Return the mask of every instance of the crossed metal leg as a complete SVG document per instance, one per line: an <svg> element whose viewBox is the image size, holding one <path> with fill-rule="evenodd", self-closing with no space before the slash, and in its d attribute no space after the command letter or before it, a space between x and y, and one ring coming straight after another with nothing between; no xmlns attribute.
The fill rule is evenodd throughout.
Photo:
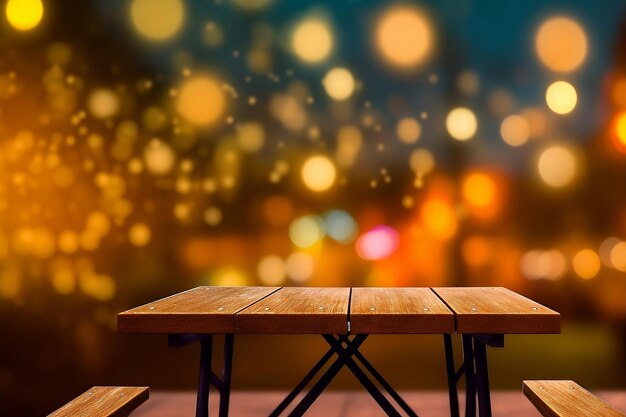
<svg viewBox="0 0 626 417"><path fill-rule="evenodd" d="M220 379L211 369L212 363L212 349L213 335L199 335L192 334L188 335L169 335L169 345L172 347L180 347L195 341L199 341L201 346L199 379L196 406L196 417L208 417L209 413L209 394L210 386L213 385L218 391L220 395L219 410L219 417L227 417L229 408L232 367L234 334L225 334L223 363L222 366L222 375Z"/></svg>
<svg viewBox="0 0 626 417"><path fill-rule="evenodd" d="M400 408L410 417L418 417L417 415L364 356L358 350L368 335L357 335L353 337L333 335L322 335L331 348L292 391L287 396L270 415L270 417L277 417L286 410L293 401L314 378L331 359L334 355L338 355L336 359L289 414L289 416L301 416L305 413L344 366L348 368L369 393L388 416L398 417L402 415L398 411L365 372L366 370L373 378L395 401Z"/></svg>
<svg viewBox="0 0 626 417"><path fill-rule="evenodd" d="M486 346L499 347L504 347L504 335L462 335L463 363L459 369L455 369L451 334L444 334L444 343L450 404L450 411L451 417L460 417L457 384L461 377L465 377L466 402L465 411L465 417L475 417L478 407L479 417L492 417L488 375Z"/></svg>

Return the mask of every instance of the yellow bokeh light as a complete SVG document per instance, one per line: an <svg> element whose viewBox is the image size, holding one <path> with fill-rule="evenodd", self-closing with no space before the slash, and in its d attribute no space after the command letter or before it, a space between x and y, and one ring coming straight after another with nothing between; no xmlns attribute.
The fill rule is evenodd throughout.
<svg viewBox="0 0 626 417"><path fill-rule="evenodd" d="M236 125L236 132L238 145L243 150L250 153L258 151L263 147L265 140L265 131L262 125L257 122L244 122Z"/></svg>
<svg viewBox="0 0 626 417"><path fill-rule="evenodd" d="M328 189L334 184L337 174L335 166L331 160L324 156L312 156L303 165L301 171L301 177L304 183L310 190L318 192L326 191Z"/></svg>
<svg viewBox="0 0 626 417"><path fill-rule="evenodd" d="M582 27L575 21L566 17L555 17L544 22L540 27L536 35L535 44L536 51L542 63L552 70L560 72L567 72L572 71L579 67L585 59L588 47L587 42L587 37Z"/></svg>
<svg viewBox="0 0 626 417"><path fill-rule="evenodd" d="M512 115L505 118L502 122L500 128L500 134L505 143L515 147L520 146L527 142L530 136L530 126L527 119L525 117L517 115Z"/></svg>
<svg viewBox="0 0 626 417"><path fill-rule="evenodd" d="M146 146L144 150L144 157L146 168L149 172L155 175L165 175L171 171L176 161L176 155L169 145L157 139L152 139Z"/></svg>
<svg viewBox="0 0 626 417"><path fill-rule="evenodd" d="M297 246L301 248L307 248L312 246L325 237L325 231L324 224L320 218L316 216L304 216L295 220L290 224L289 231L289 236L292 242Z"/></svg>
<svg viewBox="0 0 626 417"><path fill-rule="evenodd" d="M128 236L130 241L134 246L141 247L146 246L150 242L151 238L151 232L150 227L143 223L134 223L129 230Z"/></svg>
<svg viewBox="0 0 626 417"><path fill-rule="evenodd" d="M585 249L580 251L574 256L572 265L574 270L577 275L584 279L590 279L595 277L598 273L600 271L601 263L599 256L591 249Z"/></svg>
<svg viewBox="0 0 626 417"><path fill-rule="evenodd" d="M410 167L414 172L422 174L428 174L434 169L435 165L435 159L433 153L426 149L417 149L411 153L409 160Z"/></svg>
<svg viewBox="0 0 626 417"><path fill-rule="evenodd" d="M392 6L381 17L377 24L375 31L375 40L376 46L383 59L393 66L404 69L415 67L424 61L431 51L433 41L432 29L427 19L420 10L406 5Z"/></svg>
<svg viewBox="0 0 626 417"><path fill-rule="evenodd" d="M301 283L310 279L315 270L315 260L307 253L296 252L292 254L287 258L285 268L286 266L286 272L291 280Z"/></svg>
<svg viewBox="0 0 626 417"><path fill-rule="evenodd" d="M421 125L416 119L409 117L400 120L396 127L396 133L399 139L403 142L409 144L416 142L420 138L421 132Z"/></svg>
<svg viewBox="0 0 626 417"><path fill-rule="evenodd" d="M246 274L242 271L238 269L226 267L219 270L215 272L211 279L211 284L217 286L243 286L247 285L248 280Z"/></svg>
<svg viewBox="0 0 626 417"><path fill-rule="evenodd" d="M257 271L259 278L264 285L279 285L286 279L286 266L284 261L280 257L273 255L262 258L257 267Z"/></svg>
<svg viewBox="0 0 626 417"><path fill-rule="evenodd" d="M355 87L355 81L351 72L345 68L338 67L332 69L327 73L322 82L326 92L332 98L336 100L344 100L348 98L353 94Z"/></svg>
<svg viewBox="0 0 626 417"><path fill-rule="evenodd" d="M548 106L552 111L558 114L566 114L572 111L575 107L577 103L577 94L575 88L570 84L564 81L558 81L551 84L546 91L545 99Z"/></svg>
<svg viewBox="0 0 626 417"><path fill-rule="evenodd" d="M459 107L452 110L448 115L446 119L446 127L450 136L459 141L463 141L471 139L475 134L477 130L478 124L475 114L468 108Z"/></svg>
<svg viewBox="0 0 626 417"><path fill-rule="evenodd" d="M104 88L99 88L90 93L87 104L90 112L94 117L101 119L106 119L112 117L118 112L120 104L118 96L112 90Z"/></svg>
<svg viewBox="0 0 626 417"><path fill-rule="evenodd" d="M569 185L575 178L577 166L575 155L571 150L565 147L556 145L545 149L541 154L538 161L538 169L541 179L550 186L558 188Z"/></svg>
<svg viewBox="0 0 626 417"><path fill-rule="evenodd" d="M490 206L494 201L496 197L497 189L495 181L487 174L480 172L476 172L467 176L462 183L462 193L465 201L471 206L477 208L484 208Z"/></svg>
<svg viewBox="0 0 626 417"><path fill-rule="evenodd" d="M223 113L225 106L225 98L221 86L216 80L211 77L203 75L198 75L187 80L183 83L178 94L176 105L177 111L191 124L201 127L205 127L215 122Z"/></svg>
<svg viewBox="0 0 626 417"><path fill-rule="evenodd" d="M309 18L299 23L294 30L292 34L291 45L293 51L298 58L307 63L318 63L326 59L332 51L334 42L331 29L327 22L316 18Z"/></svg>
<svg viewBox="0 0 626 417"><path fill-rule="evenodd" d="M12 27L20 31L26 31L31 30L37 26L42 20L44 12L43 4L41 0L9 0L6 4L5 12L7 20Z"/></svg>
<svg viewBox="0 0 626 417"><path fill-rule="evenodd" d="M441 239L449 239L456 233L457 227L457 217L451 205L447 202L438 198L431 198L426 201L422 207L420 215L422 221L429 232L434 236Z"/></svg>
<svg viewBox="0 0 626 417"><path fill-rule="evenodd" d="M168 39L175 35L181 28L185 17L185 10L182 0L133 0L130 7L130 12L131 20L134 26L141 35L153 41L163 41Z"/></svg>
<svg viewBox="0 0 626 417"><path fill-rule="evenodd" d="M613 267L619 271L626 272L626 241L621 241L613 246L610 252L610 260Z"/></svg>

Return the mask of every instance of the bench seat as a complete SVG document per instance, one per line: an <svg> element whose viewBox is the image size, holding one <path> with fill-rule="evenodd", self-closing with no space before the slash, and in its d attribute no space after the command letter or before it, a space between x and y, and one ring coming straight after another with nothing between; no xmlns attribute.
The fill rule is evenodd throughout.
<svg viewBox="0 0 626 417"><path fill-rule="evenodd" d="M626 417L626 414L620 412L602 400L573 381L567 380L554 380L548 381L536 380L536 381L523 381L523 391L526 396L544 417Z"/></svg>
<svg viewBox="0 0 626 417"><path fill-rule="evenodd" d="M90 416L99 417L126 417L140 405L149 398L149 387L125 387L103 386L95 386L52 413L48 417Z"/></svg>

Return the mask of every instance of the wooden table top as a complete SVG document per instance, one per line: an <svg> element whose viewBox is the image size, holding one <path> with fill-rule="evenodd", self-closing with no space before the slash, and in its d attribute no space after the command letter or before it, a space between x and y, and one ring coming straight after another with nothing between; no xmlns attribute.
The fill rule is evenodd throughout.
<svg viewBox="0 0 626 417"><path fill-rule="evenodd" d="M199 287L118 314L118 331L124 333L176 333L317 334L428 334L457 333L476 334L560 333L560 314L505 288L439 288L417 287L389 288L269 287Z"/></svg>

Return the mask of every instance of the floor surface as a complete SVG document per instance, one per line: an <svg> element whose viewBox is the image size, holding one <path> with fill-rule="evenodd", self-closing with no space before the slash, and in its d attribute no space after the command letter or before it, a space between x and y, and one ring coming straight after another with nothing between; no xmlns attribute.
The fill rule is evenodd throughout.
<svg viewBox="0 0 626 417"><path fill-rule="evenodd" d="M370 396L363 392L344 392L330 391L322 395L307 412L306 417L376 417L385 415ZM195 394L191 392L157 392L150 393L150 399L133 413L131 417L152 417L195 416ZM276 392L234 392L231 398L230 417L238 417L267 416L284 397L286 393ZM511 417L541 417L521 392L493 392L492 397L492 409L494 417L502 416ZM447 392L430 392L410 393L406 392L400 394L420 417L449 417ZM626 391L596 392L597 394L620 410L626 410ZM211 392L211 415L216 416L218 395Z"/></svg>

